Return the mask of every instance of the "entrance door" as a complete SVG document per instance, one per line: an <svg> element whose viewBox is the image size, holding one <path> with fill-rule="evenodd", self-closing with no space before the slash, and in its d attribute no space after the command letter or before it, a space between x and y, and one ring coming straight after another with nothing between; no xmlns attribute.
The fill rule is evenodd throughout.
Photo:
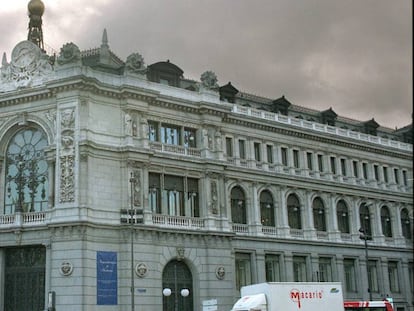
<svg viewBox="0 0 414 311"><path fill-rule="evenodd" d="M173 260L168 263L164 269L162 277L163 279L163 289L170 289L170 296L163 296L163 311L193 311L193 295L192 276L191 272L188 267L185 263L181 261ZM184 295L188 294L188 296Z"/></svg>
<svg viewBox="0 0 414 311"><path fill-rule="evenodd" d="M34 247L12 248L6 249L5 254L5 285L4 310L11 311L25 311L30 310L37 311L44 310L45 292L45 260L46 254L44 246L32 246Z"/></svg>

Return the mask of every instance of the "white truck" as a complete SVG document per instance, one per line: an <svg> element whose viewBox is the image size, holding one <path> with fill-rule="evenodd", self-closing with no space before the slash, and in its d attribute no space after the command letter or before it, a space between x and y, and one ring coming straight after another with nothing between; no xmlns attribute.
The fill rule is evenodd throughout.
<svg viewBox="0 0 414 311"><path fill-rule="evenodd" d="M344 303L341 283L301 282L272 282L268 283L262 283L241 287L241 297L234 305L231 311L344 311Z"/></svg>

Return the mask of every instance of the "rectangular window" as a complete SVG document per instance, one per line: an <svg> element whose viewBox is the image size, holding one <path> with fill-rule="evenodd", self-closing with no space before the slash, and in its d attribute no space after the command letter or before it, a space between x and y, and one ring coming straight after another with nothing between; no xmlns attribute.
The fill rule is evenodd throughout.
<svg viewBox="0 0 414 311"><path fill-rule="evenodd" d="M317 276L317 281L320 282L331 282L333 281L332 272L332 260L331 258L327 258L321 257L323 258L319 258L319 272Z"/></svg>
<svg viewBox="0 0 414 311"><path fill-rule="evenodd" d="M274 162L273 159L273 146L271 145L266 145L267 158L267 162L271 164Z"/></svg>
<svg viewBox="0 0 414 311"><path fill-rule="evenodd" d="M388 175L388 169L387 167L383 167L383 170L384 182L387 183L389 182Z"/></svg>
<svg viewBox="0 0 414 311"><path fill-rule="evenodd" d="M246 159L245 142L244 140L239 140L239 151L240 159Z"/></svg>
<svg viewBox="0 0 414 311"><path fill-rule="evenodd" d="M149 205L151 209L152 212L157 214L161 214L161 208L160 195L161 195L160 188L161 190L160 184L161 186L160 179L161 175L157 173L149 173Z"/></svg>
<svg viewBox="0 0 414 311"><path fill-rule="evenodd" d="M171 175L166 175L158 173L153 173L149 172L149 184L148 195L149 205L153 213L160 214L165 214L173 216L179 216L200 217L199 200L198 179Z"/></svg>
<svg viewBox="0 0 414 311"><path fill-rule="evenodd" d="M195 148L196 146L196 130L191 128L186 128L185 126L184 131L184 146L186 147Z"/></svg>
<svg viewBox="0 0 414 311"><path fill-rule="evenodd" d="M378 293L379 291L378 276L377 265L377 261L373 260L369 260L368 263L368 269L367 267L368 275L368 285L371 292Z"/></svg>
<svg viewBox="0 0 414 311"><path fill-rule="evenodd" d="M183 177L170 175L164 175L164 187L162 190L162 206L167 207L168 215L175 216L189 216L185 214L184 201L184 184Z"/></svg>
<svg viewBox="0 0 414 311"><path fill-rule="evenodd" d="M280 261L280 256L278 255L265 255L265 264L266 282L279 282L281 281L281 277L280 270L281 272Z"/></svg>
<svg viewBox="0 0 414 311"><path fill-rule="evenodd" d="M358 161L354 160L352 161L353 171L353 176L357 178L359 178L358 163Z"/></svg>
<svg viewBox="0 0 414 311"><path fill-rule="evenodd" d="M313 153L309 152L306 153L307 159L307 165L308 169L312 171L313 169Z"/></svg>
<svg viewBox="0 0 414 311"><path fill-rule="evenodd" d="M346 172L346 159L341 158L340 160L341 168L341 172L342 176L346 176L347 175Z"/></svg>
<svg viewBox="0 0 414 311"><path fill-rule="evenodd" d="M332 156L330 157L331 173L335 175L337 174L336 163L336 157Z"/></svg>
<svg viewBox="0 0 414 311"><path fill-rule="evenodd" d="M299 150L293 150L293 156L294 166L295 168L299 168L300 167L299 156Z"/></svg>
<svg viewBox="0 0 414 311"><path fill-rule="evenodd" d="M198 179L191 178L187 178L187 187L186 191L187 195L187 204L186 206L189 212L189 216L192 217L200 217L199 200Z"/></svg>
<svg viewBox="0 0 414 311"><path fill-rule="evenodd" d="M394 170L394 176L396 185L397 184L399 184L399 171L396 167Z"/></svg>
<svg viewBox="0 0 414 311"><path fill-rule="evenodd" d="M324 171L323 160L323 155L319 154L317 155L318 163L318 168L319 172L323 172Z"/></svg>
<svg viewBox="0 0 414 311"><path fill-rule="evenodd" d="M159 133L158 135L159 130L158 127L158 123L157 123L153 121L148 121L148 139L151 141L156 142L154 141L159 141Z"/></svg>
<svg viewBox="0 0 414 311"><path fill-rule="evenodd" d="M375 165L373 166L374 170L374 177L376 181L379 181L379 169L378 165Z"/></svg>
<svg viewBox="0 0 414 311"><path fill-rule="evenodd" d="M389 279L390 291L394 293L399 293L400 291L399 281L398 272L398 262L395 262L392 261L388 262L388 273Z"/></svg>
<svg viewBox="0 0 414 311"><path fill-rule="evenodd" d="M251 269L251 263L250 254L242 253L236 253L235 256L236 279L236 286L237 290L240 290L242 286L244 286L252 284Z"/></svg>
<svg viewBox="0 0 414 311"><path fill-rule="evenodd" d="M363 175L363 177L366 181L368 178L368 168L367 163L362 163Z"/></svg>
<svg viewBox="0 0 414 311"><path fill-rule="evenodd" d="M261 144L256 142L254 144L254 156L256 161L260 162L261 160Z"/></svg>
<svg viewBox="0 0 414 311"><path fill-rule="evenodd" d="M166 124L162 124L161 127L161 142L165 144L178 145L180 145L181 134L180 127L172 125Z"/></svg>
<svg viewBox="0 0 414 311"><path fill-rule="evenodd" d="M403 170L402 172L403 176L403 182L404 186L408 186L407 171Z"/></svg>
<svg viewBox="0 0 414 311"><path fill-rule="evenodd" d="M344 262L344 272L345 288L346 292L354 293L357 292L356 279L355 260L353 259L344 259L343 264Z"/></svg>
<svg viewBox="0 0 414 311"><path fill-rule="evenodd" d="M287 166L288 166L287 153L288 149L287 151L287 148L283 147L281 149L281 157L282 165Z"/></svg>
<svg viewBox="0 0 414 311"><path fill-rule="evenodd" d="M228 137L226 137L226 153L227 157L233 157L233 142L232 138Z"/></svg>
<svg viewBox="0 0 414 311"><path fill-rule="evenodd" d="M307 276L306 261L306 257L302 256L293 256L293 266L294 282L307 282Z"/></svg>

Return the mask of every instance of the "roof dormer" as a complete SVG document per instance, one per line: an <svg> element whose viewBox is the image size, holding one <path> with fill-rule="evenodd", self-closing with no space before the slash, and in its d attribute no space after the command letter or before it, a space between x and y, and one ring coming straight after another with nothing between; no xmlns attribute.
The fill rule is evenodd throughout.
<svg viewBox="0 0 414 311"><path fill-rule="evenodd" d="M183 79L183 71L179 67L167 60L167 61L158 62L148 66L147 78L151 81L176 87L180 87L180 80Z"/></svg>

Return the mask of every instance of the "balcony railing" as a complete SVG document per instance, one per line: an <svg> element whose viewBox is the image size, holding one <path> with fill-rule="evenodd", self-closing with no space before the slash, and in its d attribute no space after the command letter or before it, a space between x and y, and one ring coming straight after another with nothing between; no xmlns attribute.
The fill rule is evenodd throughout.
<svg viewBox="0 0 414 311"><path fill-rule="evenodd" d="M164 227L185 228L200 229L205 227L204 220L205 219L195 217L175 216L155 214L153 214L152 217L152 221L154 225L161 225Z"/></svg>
<svg viewBox="0 0 414 311"><path fill-rule="evenodd" d="M150 149L156 151L171 153L189 156L200 157L201 157L201 151L197 148L188 147L177 145L165 144L158 142L151 142L150 145Z"/></svg>
<svg viewBox="0 0 414 311"><path fill-rule="evenodd" d="M232 226L233 232L243 234L248 234L249 232L249 226L246 224L232 224Z"/></svg>
<svg viewBox="0 0 414 311"><path fill-rule="evenodd" d="M36 224L45 224L47 221L47 217L48 213L46 211L42 211L40 212L32 212L17 214L8 214L0 215L0 225L15 225Z"/></svg>
<svg viewBox="0 0 414 311"><path fill-rule="evenodd" d="M318 132L323 132L328 134L340 136L371 143L407 151L413 151L413 147L412 144L405 143L393 140L354 131L340 128L296 118L286 116L275 113L268 112L248 107L245 107L234 105L232 111L233 113L240 114L256 118L269 120L280 123L287 124L305 129L309 129Z"/></svg>

